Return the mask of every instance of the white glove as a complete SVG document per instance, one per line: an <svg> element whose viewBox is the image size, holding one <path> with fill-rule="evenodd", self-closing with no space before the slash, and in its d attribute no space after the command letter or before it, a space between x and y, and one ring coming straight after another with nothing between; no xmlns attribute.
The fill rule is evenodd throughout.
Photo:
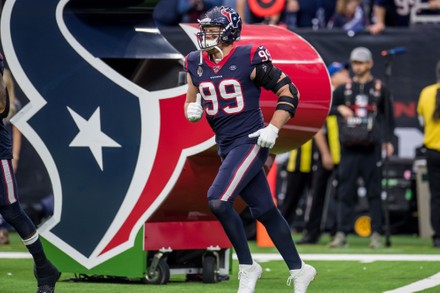
<svg viewBox="0 0 440 293"><path fill-rule="evenodd" d="M204 111L201 105L201 97L198 93L197 96L196 102L189 103L187 107L187 118L190 122L194 122L200 120L203 114L203 110Z"/></svg>
<svg viewBox="0 0 440 293"><path fill-rule="evenodd" d="M259 146L271 149L273 147L278 136L279 129L275 126L271 124L268 125L268 126L253 133L248 135L249 138L259 137L257 143Z"/></svg>

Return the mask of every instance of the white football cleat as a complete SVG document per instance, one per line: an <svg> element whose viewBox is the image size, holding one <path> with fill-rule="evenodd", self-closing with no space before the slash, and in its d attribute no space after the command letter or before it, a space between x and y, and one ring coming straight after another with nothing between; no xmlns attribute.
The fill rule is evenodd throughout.
<svg viewBox="0 0 440 293"><path fill-rule="evenodd" d="M239 265L239 271L238 275L239 283L238 293L254 293L256 285L257 280L261 277L262 272L262 268L259 264L254 261L252 265Z"/></svg>
<svg viewBox="0 0 440 293"><path fill-rule="evenodd" d="M309 286L310 282L314 280L317 274L317 272L315 268L310 265L306 264L303 261L301 269L291 270L290 271L291 276L289 277L287 281L287 285L290 286L290 285L293 280L294 286L294 293L306 293L307 291L307 287Z"/></svg>

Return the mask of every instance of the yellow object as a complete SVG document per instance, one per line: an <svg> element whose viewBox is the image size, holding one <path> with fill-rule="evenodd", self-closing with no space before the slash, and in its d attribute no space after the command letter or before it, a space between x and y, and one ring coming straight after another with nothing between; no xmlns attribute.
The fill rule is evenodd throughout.
<svg viewBox="0 0 440 293"><path fill-rule="evenodd" d="M312 139L310 139L310 140L304 143L299 149L300 149L299 165L299 171L305 173L310 173L312 168ZM293 149L295 150L290 151L290 154L288 162L286 169L290 172L294 172L296 170L297 166L298 149Z"/></svg>
<svg viewBox="0 0 440 293"><path fill-rule="evenodd" d="M372 231L371 228L371 218L368 216L361 216L357 218L354 225L354 229L357 235L358 235L361 237L368 237L370 236Z"/></svg>
<svg viewBox="0 0 440 293"><path fill-rule="evenodd" d="M440 86L440 84L438 83L425 87L421 92L417 107L417 112L419 116L423 117L424 123L424 136L423 143L427 148L435 150L440 151L440 120L434 121L432 117L435 108L436 98L437 91Z"/></svg>
<svg viewBox="0 0 440 293"><path fill-rule="evenodd" d="M339 133L337 119L338 118L334 115L330 115L332 116L328 116L326 121L327 125L327 133L330 152L333 162L335 165L339 164L340 160L340 150Z"/></svg>

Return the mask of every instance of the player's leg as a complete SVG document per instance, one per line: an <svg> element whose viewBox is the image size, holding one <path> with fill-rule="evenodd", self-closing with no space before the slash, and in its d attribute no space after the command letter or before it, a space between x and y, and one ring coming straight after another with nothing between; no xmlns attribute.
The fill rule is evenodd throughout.
<svg viewBox="0 0 440 293"><path fill-rule="evenodd" d="M347 242L347 234L353 229L352 220L353 213L357 200L357 182L359 174L358 171L361 167L359 164L359 157L363 154L345 149L341 155L341 160L337 171L338 173L337 206L337 233L328 246L332 248L346 246Z"/></svg>
<svg viewBox="0 0 440 293"><path fill-rule="evenodd" d="M440 249L440 212L439 214L440 206L440 152L432 149L427 149L426 156L427 161L428 177L429 186L430 194L430 221L434 232L433 239L433 246Z"/></svg>
<svg viewBox="0 0 440 293"><path fill-rule="evenodd" d="M282 256L288 267L291 275L288 280L294 281L295 292L305 292L309 284L316 277L316 270L311 266L304 263L301 259L294 244L290 230L290 227L275 205L273 201L268 183L262 167L258 173L240 193L240 195L246 202L249 206L251 211L255 218L261 222L265 227L271 239Z"/></svg>
<svg viewBox="0 0 440 293"><path fill-rule="evenodd" d="M257 171L254 171L256 164L260 170L262 163L261 156L263 149L256 145L248 144L239 146L231 150L223 160L216 177L208 192L208 202L211 210L221 223L224 229L236 251L238 258L240 264L252 264L252 260L249 249L247 244L247 240L243 225L239 216L232 206L233 203L240 190L247 185Z"/></svg>
<svg viewBox="0 0 440 293"><path fill-rule="evenodd" d="M256 145L249 144L236 147L225 157L214 181L208 192L209 207L219 220L223 227L236 252L239 262L239 276L240 282L238 292L254 292L257 279L261 277L262 270L261 266L253 261L248 245L245 231L238 213L233 209L232 204L238 194L249 182L262 167L268 156L268 151Z"/></svg>
<svg viewBox="0 0 440 293"><path fill-rule="evenodd" d="M10 160L1 160L0 175L0 212L6 222L12 226L17 232L34 259L38 282L38 287L46 287L53 288L60 274L56 268L50 263L45 254L37 231L34 225L27 215L23 210L20 205L17 198L15 177Z"/></svg>
<svg viewBox="0 0 440 293"><path fill-rule="evenodd" d="M381 242L382 224L382 201L381 197L382 187L381 180L382 182L382 169L381 148L380 145L370 152L365 152L363 157L361 159L362 168L360 169L365 185L367 192L367 197L369 205L369 211L371 219L371 224L372 232L369 246L372 248L378 248L382 246Z"/></svg>
<svg viewBox="0 0 440 293"><path fill-rule="evenodd" d="M306 221L305 226L304 237L296 244L314 244L318 243L321 235L321 225L326 197L328 192L327 193L328 182L331 175L333 171L325 169L320 160L318 160L318 164L316 172L313 174L311 192L312 200L309 217Z"/></svg>
<svg viewBox="0 0 440 293"><path fill-rule="evenodd" d="M280 208L280 212L286 220L290 227L292 226L296 215L296 211L298 206L298 204L306 189L307 181L307 177L311 174L300 172L298 169L293 172L288 172L287 179L287 186L286 190L285 197Z"/></svg>
<svg viewBox="0 0 440 293"><path fill-rule="evenodd" d="M249 206L253 216L264 225L269 235L285 261L289 269L297 269L301 267L301 260L294 244L291 234L290 227L275 205L271 193L264 171L261 168L258 173L240 194L240 195Z"/></svg>

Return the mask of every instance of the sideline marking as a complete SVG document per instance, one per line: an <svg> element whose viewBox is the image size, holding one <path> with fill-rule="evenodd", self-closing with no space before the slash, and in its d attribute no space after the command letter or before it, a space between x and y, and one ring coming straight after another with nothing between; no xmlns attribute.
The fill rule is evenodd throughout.
<svg viewBox="0 0 440 293"><path fill-rule="evenodd" d="M440 255L438 254L433 255L427 254L416 254L412 255L402 254L301 254L301 259L305 260L320 261L357 261L361 262L368 263L376 261L431 261L440 262ZM262 262L283 260L280 254L272 253L274 254L263 254L252 254L253 258L257 261ZM237 259L236 253L232 258Z"/></svg>
<svg viewBox="0 0 440 293"><path fill-rule="evenodd" d="M318 261L358 261L367 263L377 261L421 261L440 262L440 254L431 255L429 254L416 254L412 255L402 254L301 254L301 258L305 260ZM259 253L261 254L251 254L256 261L262 262L273 261L279 261L283 260L280 254L275 253L267 254ZM0 252L0 259L27 259L32 258L31 254L24 252ZM236 254L233 254L233 259L237 260Z"/></svg>
<svg viewBox="0 0 440 293"><path fill-rule="evenodd" d="M367 263L378 261L440 261L440 255L419 254L411 255L397 254L393 255L383 254L372 254L368 255L364 254L301 254L301 258L304 260L321 261L357 261ZM383 293L406 293L419 292L423 290L438 286L440 285L440 273L438 273L429 277L399 288L389 291ZM31 254L24 252L0 252L0 259L28 259L32 258ZM253 259L259 262L276 261L281 261L282 259L281 255L273 253L274 254L253 254ZM237 260L236 254L233 254L233 259Z"/></svg>
<svg viewBox="0 0 440 293"><path fill-rule="evenodd" d="M440 285L440 273L435 274L429 277L410 284L393 290L384 292L385 293L408 293L417 292Z"/></svg>
<svg viewBox="0 0 440 293"><path fill-rule="evenodd" d="M0 252L0 259L28 259L32 258L32 255L30 253L24 252Z"/></svg>

